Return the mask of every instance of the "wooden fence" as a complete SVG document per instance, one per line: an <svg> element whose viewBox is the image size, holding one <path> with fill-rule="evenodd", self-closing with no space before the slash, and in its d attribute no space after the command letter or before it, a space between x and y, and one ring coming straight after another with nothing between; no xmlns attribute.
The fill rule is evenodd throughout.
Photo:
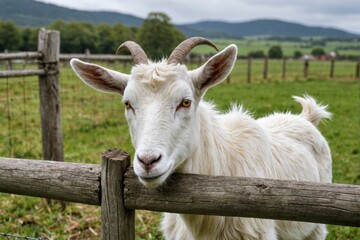
<svg viewBox="0 0 360 240"><path fill-rule="evenodd" d="M324 63L328 62L328 69L323 69L323 73L328 72L322 77L334 78L336 71L336 59L322 60L295 60L284 57L283 59L270 59L266 57L262 59L254 59L250 57L246 59L238 59L238 61L246 61L246 82L249 83L253 82L255 78L259 78L259 74L254 71L254 64L258 65L260 60L264 62L260 66L262 70L261 78L264 80L269 80L271 69L269 62L276 61L281 65L279 68L280 70L277 77L284 80L291 74L291 75L295 74L289 69L289 61L297 61L299 66L302 65L299 69L303 69L301 73L296 73L296 75L302 77L306 79L311 76L316 76L316 74L309 74L312 65L316 65L316 63ZM123 55L101 54L94 54L86 53L84 54L60 54L60 60L67 63L73 58L77 58L81 59L85 61L98 61L115 62L119 62L123 63L124 67L129 66L132 61L131 56ZM212 56L196 56L196 55L186 60L185 64L190 65L200 66ZM348 74L347 78L351 75L356 79L360 79L360 62L351 62L352 66L353 72ZM227 78L226 82L229 83L231 82L231 75Z"/></svg>
<svg viewBox="0 0 360 240"><path fill-rule="evenodd" d="M269 80L269 74L270 70L269 63L271 61L277 61L281 62L280 70L277 77L283 80L285 80L290 72L292 74L294 73L288 70L289 61L298 61L300 66L302 63L302 73L297 73L297 76L306 79L311 76L317 76L317 74L309 74L309 70L311 65L316 65L316 63L324 63L329 62L328 69L323 69L322 77L335 78L336 61L335 59L323 60L296 60L285 58L281 60L272 59L272 60L266 57L262 60L263 59L253 59L249 57L247 60L247 71L246 82L251 83L254 78L254 72L253 70L254 60L263 61L262 67L262 80ZM354 72L353 78L358 79L360 78L360 62L354 62L353 68ZM348 74L348 76L343 76L347 78L352 74ZM328 74L323 74L326 72Z"/></svg>
<svg viewBox="0 0 360 240"><path fill-rule="evenodd" d="M101 206L102 232L102 239L135 239L135 228L134 209L143 209L162 212L260 218L311 222L360 227L360 186L350 185L303 182L254 178L242 178L219 176L211 176L188 174L174 174L164 187L157 189L147 189L139 181L130 167L130 155L115 149L106 151L103 155L101 165L20 159L0 158L0 192L33 196Z"/></svg>
<svg viewBox="0 0 360 240"><path fill-rule="evenodd" d="M0 71L0 78L7 78L25 76L38 76L39 80L40 111L41 117L42 140L43 154L44 159L59 161L63 161L63 138L61 126L60 101L59 90L59 71L58 67L59 63L60 39L60 33L57 31L52 31L41 29L38 36L38 51L34 52L12 53L0 54L0 60L7 61L18 59L22 59L29 60L33 59L37 60L38 65L38 69L10 70Z"/></svg>
<svg viewBox="0 0 360 240"><path fill-rule="evenodd" d="M335 67L345 61L336 61L336 59L320 60L310 60L306 59L302 60L298 60L285 57L281 59L270 59L266 57L262 59L249 57L246 59L238 59L238 61L246 61L246 73L244 77L247 83L251 83L256 79L269 80L269 76L274 66L270 66L269 62L278 62L279 66L275 68L280 70L275 74L276 78L285 80L290 77L293 78L294 76L306 79L310 77L326 77L331 79L342 75L336 75L338 67ZM91 54L88 52L83 54L59 54L59 62L68 63L73 58L78 58L87 61L100 61L122 63L125 69L132 63L132 57L128 55L100 54ZM30 52L26 53L0 54L0 60L8 60L8 66L12 66L12 60L17 59L38 59L37 52ZM0 71L0 77L5 76L9 77L18 76L39 75L44 74L44 70L32 70L30 71L24 72L13 71L12 74L3 72ZM347 73L342 77L360 79L360 62L349 62L352 66L346 68L354 69ZM185 64L199 66L203 64L211 56L199 56L195 55L186 60ZM328 66L321 70L322 74L310 73L310 69L319 63L327 63ZM289 66L289 62L293 62L296 61L299 68L293 72ZM254 64L258 68L260 63L261 74L254 70ZM230 83L231 76L230 75L226 82Z"/></svg>

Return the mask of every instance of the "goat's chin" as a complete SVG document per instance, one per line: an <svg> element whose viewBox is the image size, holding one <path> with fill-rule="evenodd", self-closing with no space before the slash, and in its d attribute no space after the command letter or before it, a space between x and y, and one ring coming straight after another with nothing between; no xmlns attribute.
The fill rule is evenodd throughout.
<svg viewBox="0 0 360 240"><path fill-rule="evenodd" d="M153 189L158 187L162 185L166 180L169 176L171 172L171 171L167 170L169 171L167 171L159 176L154 178L145 178L138 176L139 180L145 187Z"/></svg>

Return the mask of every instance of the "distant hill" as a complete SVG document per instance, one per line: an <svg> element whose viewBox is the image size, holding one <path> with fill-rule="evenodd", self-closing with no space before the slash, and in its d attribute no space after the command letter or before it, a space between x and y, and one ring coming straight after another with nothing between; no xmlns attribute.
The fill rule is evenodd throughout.
<svg viewBox="0 0 360 240"><path fill-rule="evenodd" d="M20 26L39 26L44 27L59 19L66 21L79 21L93 23L93 24L104 23L113 24L118 23L122 23L129 26L142 26L144 19L130 15L115 12L99 11L80 11L32 0L0 0L0 19L5 20L11 20L16 24ZM292 37L313 36L319 36L339 38L348 37L359 37L359 35L354 34L341 30L333 28L315 27L311 27L300 24L276 20L268 20L264 19L238 23L232 23L220 21L205 21L189 24L177 25L178 28L183 31L186 36L201 36L209 38L240 38L246 36L288 36Z"/></svg>
<svg viewBox="0 0 360 240"><path fill-rule="evenodd" d="M296 23L292 23L278 20L271 20L266 19L262 20L257 20L238 23L232 23L217 21L204 21L196 23L177 26L188 36L195 36L200 34L217 38L217 37L230 38L238 38L246 36L288 36L295 37L310 36L339 37L358 37L358 35L334 28L316 27L311 27Z"/></svg>
<svg viewBox="0 0 360 240"><path fill-rule="evenodd" d="M95 24L102 23L106 23L110 24L121 23L131 26L141 26L143 22L143 19L135 16L114 12L100 11L96 12L88 11L80 11L58 6L53 4L49 4L32 0L0 0L0 19L7 20L11 20L16 24L20 26L39 26L43 27L48 25L58 19L61 19L65 21L78 21L87 22Z"/></svg>

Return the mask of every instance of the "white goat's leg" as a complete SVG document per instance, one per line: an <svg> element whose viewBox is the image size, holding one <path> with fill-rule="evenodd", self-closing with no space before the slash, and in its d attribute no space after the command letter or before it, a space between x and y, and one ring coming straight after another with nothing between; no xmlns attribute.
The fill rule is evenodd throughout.
<svg viewBox="0 0 360 240"><path fill-rule="evenodd" d="M267 233L265 235L263 239L266 240L276 240L278 239L275 228L270 228L272 229L269 229Z"/></svg>
<svg viewBox="0 0 360 240"><path fill-rule="evenodd" d="M326 239L327 232L326 227L326 225L322 224L318 224L315 229L306 239L307 240L322 240Z"/></svg>
<svg viewBox="0 0 360 240"><path fill-rule="evenodd" d="M193 238L190 233L187 229L181 218L180 218L178 214L176 214L164 213L161 225L161 229L166 240L192 240Z"/></svg>

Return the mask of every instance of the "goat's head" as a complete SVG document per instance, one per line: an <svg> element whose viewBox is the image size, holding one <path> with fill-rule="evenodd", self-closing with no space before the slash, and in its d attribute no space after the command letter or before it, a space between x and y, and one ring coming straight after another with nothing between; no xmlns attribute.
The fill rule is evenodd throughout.
<svg viewBox="0 0 360 240"><path fill-rule="evenodd" d="M230 72L235 62L238 48L232 44L211 58L203 65L197 69L190 71L181 63L192 48L202 43L217 48L208 40L196 37L188 39L178 45L167 60L156 62L149 61L145 53L138 44L128 41L121 45L118 50L125 48L129 49L136 64L133 68L130 75L113 71L97 65L83 62L73 58L70 63L73 69L86 84L98 90L109 93L117 93L123 95L123 102L126 108L125 112L129 125L133 145L136 151L133 163L135 172L145 186L153 188L160 185L191 155L198 145L199 139L197 134L199 127L199 114L197 114L198 106L206 90L225 79Z"/></svg>

